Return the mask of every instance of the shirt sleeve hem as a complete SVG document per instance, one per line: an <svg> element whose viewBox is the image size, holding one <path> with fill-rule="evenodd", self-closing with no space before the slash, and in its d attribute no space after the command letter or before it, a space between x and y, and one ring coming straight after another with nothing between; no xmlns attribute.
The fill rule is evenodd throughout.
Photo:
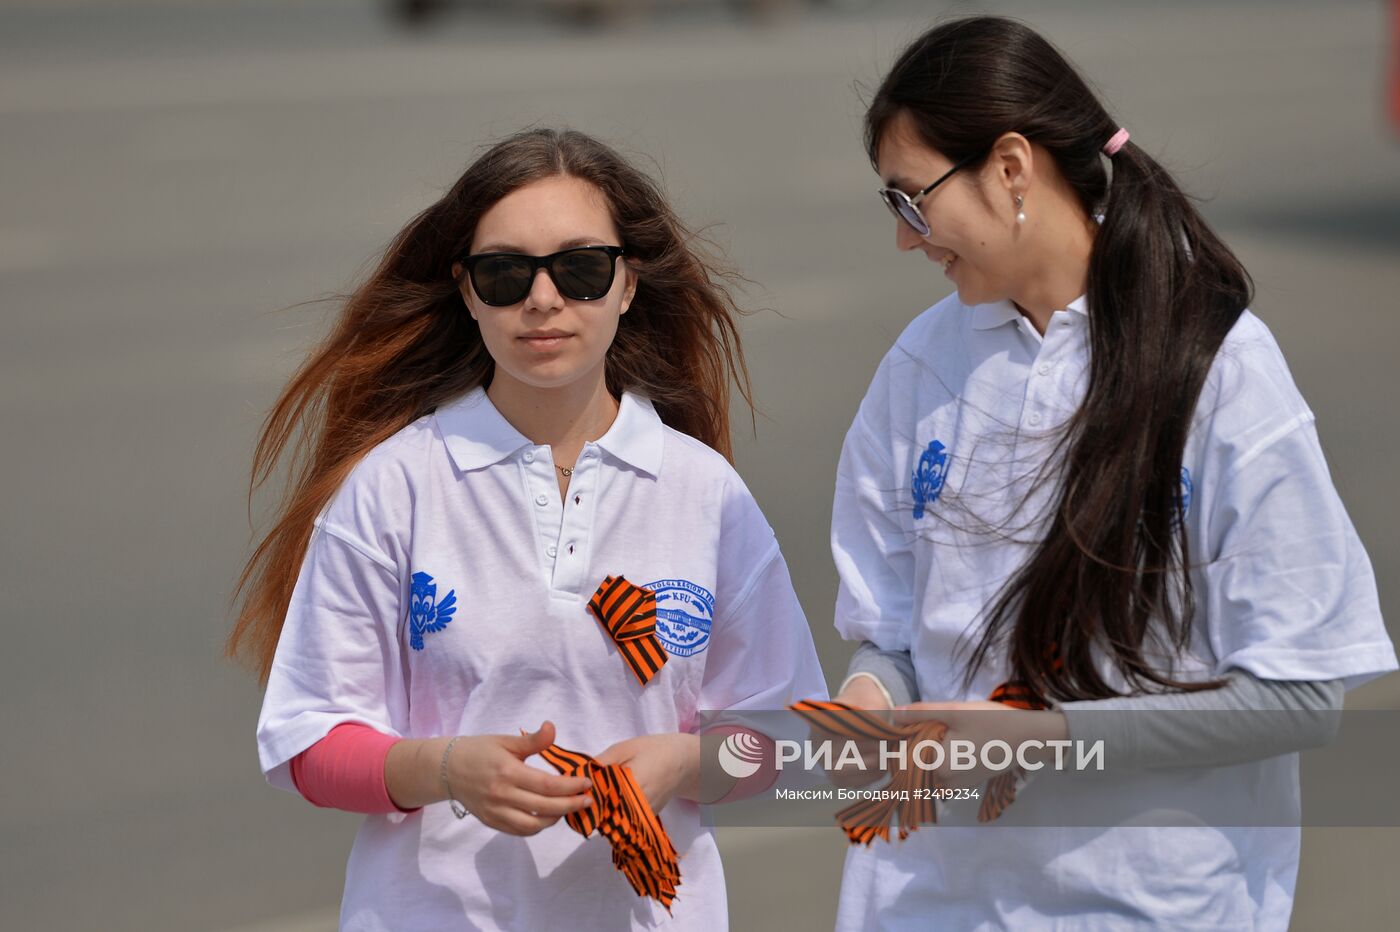
<svg viewBox="0 0 1400 932"><path fill-rule="evenodd" d="M909 627L906 621L901 619L886 619L844 618L838 617L835 622L835 627L844 640L852 641L869 640L882 650L911 650Z"/></svg>
<svg viewBox="0 0 1400 932"><path fill-rule="evenodd" d="M382 723L369 721L364 717L348 713L302 712L286 723L278 727L275 735L260 736L259 745L260 768L268 782L275 787L295 793L297 789L291 779L289 761L325 737L337 724L356 723L365 725L391 737L401 738L397 731Z"/></svg>
<svg viewBox="0 0 1400 932"><path fill-rule="evenodd" d="M1261 679L1314 681L1342 679L1347 690L1400 668L1393 645L1387 640L1329 650L1304 650L1280 648L1243 648L1220 659L1216 671L1222 674L1231 667L1238 667Z"/></svg>
<svg viewBox="0 0 1400 932"><path fill-rule="evenodd" d="M893 709L898 705L881 677L877 674L869 670L858 670L847 675L837 690L838 695L842 694L853 681L859 678L867 678L873 682L881 694L888 708Z"/></svg>

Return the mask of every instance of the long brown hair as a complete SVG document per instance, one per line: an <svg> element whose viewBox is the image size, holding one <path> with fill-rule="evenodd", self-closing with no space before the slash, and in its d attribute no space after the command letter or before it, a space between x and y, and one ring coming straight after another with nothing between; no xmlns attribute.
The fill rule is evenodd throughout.
<svg viewBox="0 0 1400 932"><path fill-rule="evenodd" d="M726 286L737 278L713 259L698 236L678 219L658 186L608 145L580 132L533 128L499 141L472 163L449 191L395 236L372 275L348 296L330 335L293 376L266 418L254 455L249 499L285 458L291 471L272 525L244 567L234 598L244 597L225 649L229 656L245 655L265 682L314 520L353 468L370 449L442 403L491 380L494 367L476 323L466 309L451 265L468 250L480 217L507 194L544 177L569 176L590 183L603 193L638 281L629 312L622 316L605 364L607 387L616 397L627 389L650 398L663 422L732 458L729 407L731 382L754 410L736 319L740 312Z"/></svg>
<svg viewBox="0 0 1400 932"><path fill-rule="evenodd" d="M1065 481L1044 539L996 600L968 665L968 681L995 649L1005 647L1014 676L1047 697L1069 700L1114 696L1094 659L1104 656L1131 689L1199 689L1218 684L1176 680L1169 661L1187 644L1193 605L1188 544L1180 497L1180 467L1193 412L1217 350L1252 297L1252 283L1240 262L1208 226L1165 169L1130 141L1111 157L1111 178L1100 150L1119 128L1073 66L1046 40L1023 24L1000 17L980 16L949 21L930 30L903 52L873 96L865 118L866 147L873 162L884 132L899 113L909 116L923 143L954 161L975 157L1006 132L1018 132L1047 150L1089 216L1104 213L1090 256L1087 290L1091 359L1086 398L1067 426L1055 453Z"/></svg>

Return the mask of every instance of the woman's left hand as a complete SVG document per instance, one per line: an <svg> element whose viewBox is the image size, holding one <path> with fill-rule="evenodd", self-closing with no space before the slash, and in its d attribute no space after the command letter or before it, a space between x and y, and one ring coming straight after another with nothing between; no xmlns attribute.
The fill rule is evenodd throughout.
<svg viewBox="0 0 1400 932"><path fill-rule="evenodd" d="M942 766L934 771L940 786L951 788L969 788L982 785L989 779L1009 770L993 770L982 766L982 749L987 742L999 739L1011 747L1013 767L1018 760L1017 751L1027 742L1039 742L1024 748L1024 759L1031 763L1053 759L1053 749L1044 748L1044 742L1067 739L1068 733L1065 717L1061 712L1017 709L992 701L969 701L965 702L920 702L898 707L895 711L895 723L904 724L937 720L948 727L942 743L944 750ZM968 769L952 769L951 742L956 740L972 742L976 765ZM998 748L993 752L998 763L1005 754Z"/></svg>
<svg viewBox="0 0 1400 932"><path fill-rule="evenodd" d="M654 810L658 812L675 796L693 799L698 795L700 744L700 736L683 733L664 733L634 737L614 744L594 758L601 764L624 764L629 767L638 785Z"/></svg>

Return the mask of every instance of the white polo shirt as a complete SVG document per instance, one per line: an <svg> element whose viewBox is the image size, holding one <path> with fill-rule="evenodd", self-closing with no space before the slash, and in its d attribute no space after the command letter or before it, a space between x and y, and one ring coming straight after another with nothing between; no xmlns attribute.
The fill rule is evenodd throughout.
<svg viewBox="0 0 1400 932"><path fill-rule="evenodd" d="M1053 314L1043 338L1009 301L965 307L955 293L916 318L884 358L844 442L835 495L832 542L840 579L835 622L843 637L911 651L923 700L982 700L1010 674L1004 656L994 656L965 690L962 666L1002 585L1029 557L1062 487L1045 437L1077 411L1087 389L1089 322L1083 297ZM1397 667L1394 649L1382 623L1372 566L1332 484L1309 408L1298 392L1276 342L1262 321L1246 310L1228 335L1206 380L1180 468L1196 602L1189 653L1176 668L1178 675L1204 680L1235 666L1267 679L1344 679L1350 687ZM903 843L851 849L845 866L838 929L1121 928L1284 929L1291 909L1300 834L1296 828L1219 829L1194 828L939 828L917 832ZM1298 805L1297 756L1226 768L1146 772L1117 782L1123 800L1189 814L1205 799L1251 799L1250 792L1271 792L1285 807ZM1041 771L998 824L1056 826L1056 815L1104 789ZM951 809L950 822L975 821L975 806ZM1050 479L1028 495L1037 473L1048 465Z"/></svg>
<svg viewBox="0 0 1400 932"><path fill-rule="evenodd" d="M492 733L514 735L553 720L560 746L594 755L626 737L690 730L697 709L775 709L826 689L808 628L773 532L739 477L719 453L663 424L648 400L626 393L607 435L585 445L562 501L549 446L533 444L512 427L479 389L417 421L375 449L359 464L318 519L278 645L258 727L259 759L270 783L290 791L289 760L342 722L360 722L403 738ZM584 839L560 821L532 837L519 837L491 830L472 817L458 821L445 805L366 818L349 858L340 927L351 930L723 928L728 921L725 888L715 841L693 802L673 799L659 814L680 856L682 882L672 917L631 890L601 836ZM641 686L586 603L609 573L654 589L658 600L657 636L669 654L659 674ZM540 758L528 764L554 774Z"/></svg>

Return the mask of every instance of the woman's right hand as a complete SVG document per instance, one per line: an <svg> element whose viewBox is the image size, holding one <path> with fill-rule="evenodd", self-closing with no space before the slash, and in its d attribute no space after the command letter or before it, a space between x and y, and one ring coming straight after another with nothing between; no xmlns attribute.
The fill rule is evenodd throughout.
<svg viewBox="0 0 1400 932"><path fill-rule="evenodd" d="M593 805L588 778L563 776L526 765L523 761L554 743L555 727L546 720L536 732L517 736L492 734L459 737L448 755L446 773L453 797L483 824L509 834L529 836L553 824L561 817ZM446 800L447 794L442 781L442 756L450 739L403 740L391 748L386 765L386 787L395 803L406 809Z"/></svg>
<svg viewBox="0 0 1400 932"><path fill-rule="evenodd" d="M555 730L551 722L545 721L536 732L517 736L501 735L468 736L459 739L453 747L447 763L448 780L454 796L482 823L506 833L524 836L532 835L553 824L561 817L592 805L591 782L583 777L567 777L525 765L524 760L554 744Z"/></svg>

